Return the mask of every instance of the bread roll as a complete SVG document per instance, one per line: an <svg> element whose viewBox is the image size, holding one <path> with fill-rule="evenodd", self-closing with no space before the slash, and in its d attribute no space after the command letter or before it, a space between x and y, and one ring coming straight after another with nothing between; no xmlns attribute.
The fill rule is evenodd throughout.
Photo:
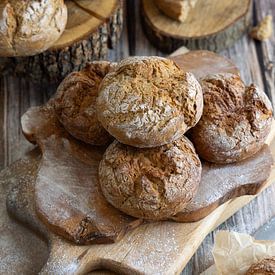
<svg viewBox="0 0 275 275"><path fill-rule="evenodd" d="M266 258L252 265L246 273L246 275L274 275L275 273L275 255L274 257Z"/></svg>
<svg viewBox="0 0 275 275"><path fill-rule="evenodd" d="M131 57L119 63L114 72L110 73L103 79L97 101L97 107L98 119L109 133L122 143L142 148L159 146L170 143L179 138L190 128L196 124L201 116L203 107L201 86L192 74L183 72L173 61L159 57Z"/></svg>
<svg viewBox="0 0 275 275"><path fill-rule="evenodd" d="M56 113L59 120L64 127L71 135L80 140L93 145L104 145L109 143L113 139L105 129L101 125L97 118L96 109L96 99L98 95L98 89L102 80L106 74L110 71L113 64L105 61L100 61L96 62L93 62L86 66L84 70L78 72L74 72L68 75L61 83L58 88L55 96L52 102Z"/></svg>
<svg viewBox="0 0 275 275"><path fill-rule="evenodd" d="M99 179L102 192L109 203L120 210L134 217L155 220L161 220L174 215L184 208L194 196L199 185L201 174L201 164L192 144L187 138L183 137L182 138L170 144L155 148L143 149L128 146L115 141L107 148L99 167Z"/></svg>
<svg viewBox="0 0 275 275"><path fill-rule="evenodd" d="M254 154L263 146L266 138L270 131L272 120L272 109L271 104L265 93L253 84L246 87L238 75L230 74L217 74L206 77L201 83L203 88L204 104L204 108L202 117L198 124L191 131L191 138L200 157L208 161L216 163L230 163L239 161L245 159Z"/></svg>
<svg viewBox="0 0 275 275"><path fill-rule="evenodd" d="M62 34L65 28L67 20L67 9L63 0L19 0L3 0L0 4L0 56L30 56L44 51L54 44Z"/></svg>

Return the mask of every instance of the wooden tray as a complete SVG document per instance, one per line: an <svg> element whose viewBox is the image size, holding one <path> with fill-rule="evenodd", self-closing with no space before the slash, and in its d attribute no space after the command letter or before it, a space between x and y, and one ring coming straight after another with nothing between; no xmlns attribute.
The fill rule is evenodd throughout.
<svg viewBox="0 0 275 275"><path fill-rule="evenodd" d="M49 259L42 269L41 274L84 274L93 270L104 268L120 273L147 274L176 274L180 273L207 234L252 200L256 196L244 196L231 200L220 206L208 216L200 221L193 223L162 222L149 224L145 224L130 232L119 242L114 244L100 245L78 246L68 242L62 238L49 232L41 222L36 218L33 205L28 200L27 185L30 180L32 166L29 158L39 159L37 152L31 152L31 157L20 161L0 173L1 203L1 218L0 229L2 246L0 252L2 262L0 271L12 269L20 273L23 271L37 271L42 267L47 255L44 243L21 226L9 218L4 207L4 196L13 186L19 182L26 187L21 190L19 196L25 198L17 210L28 215L21 215L21 220L37 230L48 242L50 250ZM275 156L275 127L268 140L274 158ZM264 189L275 181L275 168L264 186ZM12 252L12 259L20 259L15 264L9 257ZM3 235L6 241L3 242Z"/></svg>
<svg viewBox="0 0 275 275"><path fill-rule="evenodd" d="M41 274L83 274L99 268L105 268L119 273L148 274L179 274L207 234L254 198L256 196L245 196L226 202L205 218L197 222L189 223L162 222L143 225L125 235L121 241L115 244L101 245L77 246L50 232L46 228L36 217L33 204L29 192L28 184L33 180L31 171L39 164L39 154L33 152L27 158L16 163L0 173L1 209L0 224L1 242L0 255L0 273L8 274L11 269L14 273L27 274L37 273L42 268ZM20 205L15 205L17 213L22 213L19 219L30 226L38 232L48 244L50 252L47 260L48 255L45 243L8 217L5 207L4 200L7 193L18 183L23 187L19 194L15 192L10 193L22 197ZM275 156L275 126L272 131L267 141L270 146L274 158ZM270 177L263 187L269 186L275 179L275 172L273 168ZM34 166L32 160L37 160Z"/></svg>

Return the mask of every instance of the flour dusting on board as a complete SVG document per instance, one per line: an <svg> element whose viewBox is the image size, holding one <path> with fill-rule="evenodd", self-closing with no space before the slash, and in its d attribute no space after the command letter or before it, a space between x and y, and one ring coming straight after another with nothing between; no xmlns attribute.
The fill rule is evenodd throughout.
<svg viewBox="0 0 275 275"><path fill-rule="evenodd" d="M148 274L164 274L164 271L169 267L169 263L173 262L174 258L172 255L180 254L180 248L178 243L179 233L177 229L173 224L169 223L165 223L165 225L161 225L161 223L155 223L144 226L144 234L139 234L134 241L135 245L137 245L138 249L129 251L131 252L126 256L125 261L138 270L145 272ZM152 227L154 227L154 237L150 234L152 230ZM143 268L146 267L146 270Z"/></svg>
<svg viewBox="0 0 275 275"><path fill-rule="evenodd" d="M0 172L0 230L0 274L37 274L45 262L48 256L48 250L46 244L29 230L25 227L20 225L9 216L6 209L6 200L7 192L12 189L13 190L17 185L26 186L29 182L33 180L34 176L33 172L37 168L37 164L27 158L16 162L6 169ZM14 209L22 209L13 201ZM26 205L27 201L23 201L22 204ZM15 199L14 195L11 199Z"/></svg>

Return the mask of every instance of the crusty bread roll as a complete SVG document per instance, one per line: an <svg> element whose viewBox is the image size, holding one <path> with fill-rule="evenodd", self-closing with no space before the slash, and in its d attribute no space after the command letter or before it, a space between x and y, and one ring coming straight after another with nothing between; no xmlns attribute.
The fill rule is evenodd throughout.
<svg viewBox="0 0 275 275"><path fill-rule="evenodd" d="M124 145L115 140L107 149L99 166L99 178L101 189L107 201L115 207L128 214L135 217L154 220L161 220L174 215L184 208L194 196L199 185L201 174L201 164L192 144L187 138L183 137L172 143L159 147L142 149Z"/></svg>
<svg viewBox="0 0 275 275"><path fill-rule="evenodd" d="M197 4L195 3L199 0L155 0L155 3L158 8L165 14L169 17L176 20L183 22L185 21L190 11Z"/></svg>
<svg viewBox="0 0 275 275"><path fill-rule="evenodd" d="M65 28L67 20L67 9L63 0L47 0L49 1L41 0L3 0L0 4L0 56L27 56L36 54L46 50L56 42L63 32Z"/></svg>
<svg viewBox="0 0 275 275"><path fill-rule="evenodd" d="M97 105L98 119L109 133L122 143L143 148L160 146L174 141L182 136L187 130L195 125L201 116L203 107L201 86L192 74L183 72L173 61L159 57L130 57L120 62L117 66L114 72L110 73L103 79L97 101Z"/></svg>
<svg viewBox="0 0 275 275"><path fill-rule="evenodd" d="M98 93L98 89L101 82L104 77L111 69L114 63L110 63L105 61L95 61L86 66L86 68L81 71L71 73L63 80L59 86L52 102L56 113L59 120L70 134L76 138L92 145L104 145L109 143L113 139L105 129L101 125L97 118L96 109L96 100Z"/></svg>
<svg viewBox="0 0 275 275"><path fill-rule="evenodd" d="M275 273L275 256L273 257L266 258L252 265L246 273L246 275L274 275Z"/></svg>
<svg viewBox="0 0 275 275"><path fill-rule="evenodd" d="M217 74L206 77L201 83L203 89L204 103L204 107L203 114L200 121L191 131L191 138L200 157L208 161L216 163L231 163L245 159L254 154L261 148L264 143L266 138L270 131L272 120L272 109L271 104L265 93L253 84L246 87L238 75L230 74Z"/></svg>

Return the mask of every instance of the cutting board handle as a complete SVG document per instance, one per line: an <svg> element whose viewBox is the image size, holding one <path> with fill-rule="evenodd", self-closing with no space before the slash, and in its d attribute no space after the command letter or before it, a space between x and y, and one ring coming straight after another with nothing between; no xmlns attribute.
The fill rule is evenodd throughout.
<svg viewBox="0 0 275 275"><path fill-rule="evenodd" d="M42 275L56 274L60 275L85 274L101 269L107 270L113 272L121 274L142 274L141 269L140 271L129 266L123 263L123 259L119 261L114 260L111 258L104 258L107 256L102 257L94 254L94 250L91 254L89 247L80 254L79 251L83 250L83 246L75 246L74 251L70 250L70 254L63 252L66 251L66 245L62 244L58 245L58 240L51 249L51 252L47 262L42 269L39 274ZM97 250L100 251L100 246ZM69 242L67 246L70 246Z"/></svg>
<svg viewBox="0 0 275 275"><path fill-rule="evenodd" d="M64 256L60 255L60 250L52 249L49 257L47 262L42 269L39 274L42 275L57 274L61 275L80 274L101 268L101 262L99 258L95 256L91 261L90 257L88 264L85 260L85 256L88 252L88 249L84 251L84 252L77 256L77 253L68 255L65 251L63 255ZM77 246L76 249L77 251Z"/></svg>

